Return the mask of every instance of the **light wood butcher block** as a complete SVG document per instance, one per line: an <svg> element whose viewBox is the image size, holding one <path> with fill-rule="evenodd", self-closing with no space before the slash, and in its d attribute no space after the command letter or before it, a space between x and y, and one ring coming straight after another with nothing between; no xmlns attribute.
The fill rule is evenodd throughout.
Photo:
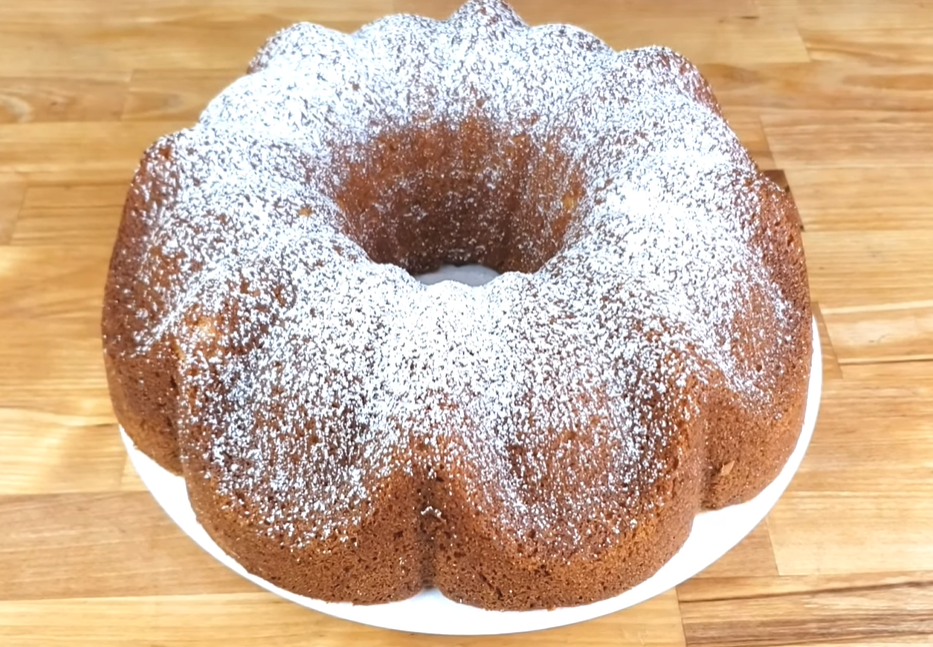
<svg viewBox="0 0 933 647"><path fill-rule="evenodd" d="M721 100L727 117L760 164L790 186L802 214L812 293L824 351L824 397L814 439L798 475L768 519L724 559L680 587L637 607L580 625L505 638L445 639L374 629L331 618L282 601L226 570L182 534L157 506L127 463L109 401L98 338L102 290L125 190L141 151L157 136L192 123L208 100L239 74L267 35L300 19L349 30L388 13L413 12L444 18L460 3L454 0L36 0L0 3L0 646L217 645L610 646L933 645L933 4L911 0L515 0L516 9L531 23L570 22L591 30L617 49L656 43L672 46L700 65Z"/></svg>

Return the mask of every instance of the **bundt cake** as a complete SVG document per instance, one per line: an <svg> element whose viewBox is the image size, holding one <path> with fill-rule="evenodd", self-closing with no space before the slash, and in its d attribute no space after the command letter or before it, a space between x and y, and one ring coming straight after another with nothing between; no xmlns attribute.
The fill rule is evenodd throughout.
<svg viewBox="0 0 933 647"><path fill-rule="evenodd" d="M214 100L194 127L162 138L146 152L129 191L108 277L102 323L106 366L116 417L141 451L185 479L196 517L217 543L252 573L293 592L324 600L376 603L406 598L431 585L454 600L491 609L547 608L583 604L615 595L649 577L683 545L696 512L750 499L779 473L801 429L810 366L811 316L798 216L790 197L762 174L724 121L710 88L692 64L670 50L653 47L617 53L590 34L565 24L529 28L500 0L471 0L444 23L408 15L390 16L349 35L306 23L287 28L266 43L243 76ZM448 281L426 287L415 276L448 263L491 267L502 274L479 288Z"/></svg>

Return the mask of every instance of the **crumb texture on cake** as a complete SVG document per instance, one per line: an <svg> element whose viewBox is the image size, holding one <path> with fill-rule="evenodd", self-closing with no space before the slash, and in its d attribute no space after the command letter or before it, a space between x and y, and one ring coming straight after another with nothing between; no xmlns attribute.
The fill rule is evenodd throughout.
<svg viewBox="0 0 933 647"><path fill-rule="evenodd" d="M147 150L129 193L108 277L103 318L105 357L115 411L134 442L163 466L184 476L197 517L218 544L251 571L284 588L316 598L372 603L406 598L431 585L456 600L497 610L579 605L617 594L650 576L682 546L698 510L748 500L777 474L792 450L802 423L811 351L809 295L797 212L789 197L762 175L725 122L706 82L689 62L670 50L654 47L616 53L591 34L565 24L529 28L499 0L472 0L445 22L397 14L348 35L310 24L298 24L269 39L243 76L213 101L193 128L164 137ZM411 276L443 264L481 263L504 273L481 288L446 282L426 287Z"/></svg>

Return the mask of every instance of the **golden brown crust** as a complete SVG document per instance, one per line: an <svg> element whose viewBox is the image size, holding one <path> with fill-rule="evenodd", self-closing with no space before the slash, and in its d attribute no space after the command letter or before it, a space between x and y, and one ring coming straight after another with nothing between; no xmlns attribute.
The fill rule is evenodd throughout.
<svg viewBox="0 0 933 647"><path fill-rule="evenodd" d="M444 511L442 517L432 519L430 533L434 538L434 586L451 599L484 608L502 610L553 608L585 604L615 596L650 577L680 549L690 532L702 486L702 426L681 421L678 445L670 447L667 458L669 470L653 489L643 493L638 524L619 536L589 535L565 552L554 553L553 546L539 537L518 537L489 522L498 512L478 511L465 490L456 489L437 499L436 506ZM463 484L482 475L447 474L446 483ZM599 462L599 456L592 456L592 461Z"/></svg>
<svg viewBox="0 0 933 647"><path fill-rule="evenodd" d="M185 278L198 277L202 266L153 242L159 214L183 209L177 166L203 164L203 149L184 150L178 133L146 152L127 199L108 278L102 324L107 374L117 418L138 447L165 468L185 476L192 507L210 536L248 570L285 589L325 600L375 603L403 599L432 584L450 598L491 609L532 609L582 604L612 596L648 578L680 549L700 508L717 508L752 498L778 474L796 443L804 415L812 345L809 296L797 212L790 197L754 170L733 140L721 144L737 161L733 184L724 193L737 195L736 219L757 205L748 249L759 254L769 285L778 287L780 300L753 290L746 307L736 309L728 354L737 374L758 374L766 392L735 387L737 378L714 366L705 385L698 378L684 387L673 374L638 375L639 357L631 357L627 386L648 382L641 409L618 408L626 415L665 416L663 445L633 450L631 481L615 488L620 500L585 500L599 518L568 524L561 497L587 499L578 479L565 488L553 477L519 483L523 494L497 495L494 479L506 476L602 472L620 455L610 443L632 441L637 420L607 422L600 417L614 407L604 383L587 392L566 394L574 384L529 382L536 398L581 413L568 429L557 428L529 404L517 433L546 438L533 458L507 455L499 472L477 460L476 438L467 439L475 419L440 416L437 428L406 429L391 447L392 474L363 473L362 500L349 504L341 531L287 535L285 522L264 522L264 516L283 511L257 496L270 496L269 465L247 465L234 443L219 447L215 441L229 434L230 414L242 407L254 423L290 449L318 444L318 419L296 425L294 411L278 400L256 412L235 390L253 377L243 359L291 303L286 287L263 276L258 288L244 276L218 311L201 313L197 302L179 306L165 301ZM341 241L333 250L343 260L342 242L353 243L373 262L394 264L418 274L444 263L478 262L502 271L535 272L560 253L569 239L585 237L581 213L604 204L603 186L585 174L588 150L574 157L559 146L560 132L536 139L483 117L479 108L455 120L419 121L409 127L383 130L362 145L336 147L326 181L310 165L297 167L307 177L316 177L338 210ZM692 119L721 114L708 85L688 62L667 50L655 50L636 61L700 105ZM530 532L523 496L536 491L555 513L554 526L576 536L560 541ZM348 437L360 422L337 395L330 419ZM275 216L284 219L327 217L307 205L290 211L274 202ZM230 216L221 213L183 223L200 233ZM296 452L276 466L287 475L299 474L305 455ZM252 328L240 324L257 304L272 314ZM454 410L463 403L438 394L424 406ZM776 345L760 336L780 321L787 339ZM226 381L211 375L219 362L241 371ZM606 98L596 91L573 108L587 111ZM230 475L245 465L260 475L248 483ZM588 366L578 363L551 367L563 377ZM626 146L652 136L649 131L627 133ZM560 281L563 268L550 264L548 280ZM707 210L728 209L722 199L712 198ZM523 447L514 439L504 452L520 454ZM668 357L670 367L688 365L683 357ZM266 441L246 435L250 451ZM697 180L683 171L674 183ZM354 467L341 458L338 474ZM261 151L282 153L277 142ZM348 385L360 375L339 375ZM187 178L197 187L200 169ZM440 429L454 419L463 427ZM152 334L157 319L164 334Z"/></svg>
<svg viewBox="0 0 933 647"><path fill-rule="evenodd" d="M771 384L772 396L768 402L745 403L725 389L713 390L706 405L707 424L707 469L708 489L703 501L704 507L714 509L745 501L755 496L777 476L796 445L802 426L806 405L812 349L812 319L799 216L790 195L766 179L759 199L762 206L757 224L757 233L751 244L761 249L764 263L789 305L787 317L790 324L786 333L795 341L786 347L792 355L777 363L762 361L754 339L746 338L734 343L733 354L742 358L762 376L762 381ZM769 315L764 303L740 314L750 320L739 329L752 330L761 328L755 318Z"/></svg>
<svg viewBox="0 0 933 647"><path fill-rule="evenodd" d="M796 212L788 196L769 183L764 196L759 240L776 282L785 287L796 312L797 355L782 375L775 375L775 407L750 409L724 389L707 394L704 429L690 431L689 462L683 463L670 491L652 499L666 504L657 515L644 517L634 531L589 560L583 550L567 563L540 554L531 543L497 533L465 499L438 489L424 476L394 479L370 503L373 512L359 525L359 545L322 541L293 552L282 552L279 537L258 535L241 517L224 514L224 504L213 491L189 482L189 495L199 519L217 543L249 570L288 590L307 592L320 599L370 604L403 599L432 584L455 600L491 609L546 608L587 603L615 595L650 576L678 550L689 533L699 492L705 490L702 507L717 508L752 498L777 475L795 445L802 424L811 346L806 278ZM137 246L133 228L140 218L131 195L117 245L124 253L115 254L107 290L104 329L109 336L105 361L117 418L140 449L172 472L181 473L178 443L173 426L177 357L166 342L154 345L149 354L132 360L123 355L119 336L133 333L121 327L121 291L132 285L134 253ZM189 456L188 472L194 474L210 470L194 453ZM429 499L445 512L442 517L420 514ZM426 270L443 258L439 256L420 262ZM741 344L736 344L738 356L750 351ZM451 483L462 482L462 477L448 477Z"/></svg>
<svg viewBox="0 0 933 647"><path fill-rule="evenodd" d="M159 340L145 353L138 353L133 336L145 333L145 327L135 315L134 308L145 307L155 313L161 307L157 295L138 280L139 270L148 254L145 244L147 211L166 199L166 195L141 195L138 188L150 184L158 186L163 183L150 181L150 165L154 159L165 159L171 154L167 146L153 146L144 156L127 197L111 260L104 297L102 328L106 373L115 414L120 424L138 447L163 467L178 475L182 471L175 428L177 389L176 367L178 360L166 340Z"/></svg>

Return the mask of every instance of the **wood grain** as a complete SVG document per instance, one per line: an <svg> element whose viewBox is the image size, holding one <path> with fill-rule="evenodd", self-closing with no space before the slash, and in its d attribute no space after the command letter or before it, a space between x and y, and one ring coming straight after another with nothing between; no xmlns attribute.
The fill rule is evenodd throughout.
<svg viewBox="0 0 933 647"><path fill-rule="evenodd" d="M101 246L105 248L112 244L119 223L126 194L126 182L115 184L66 184L34 185L26 192L19 214L15 233L10 240L13 245L40 245Z"/></svg>
<svg viewBox="0 0 933 647"><path fill-rule="evenodd" d="M189 126L189 122L83 122L0 124L0 171L28 173L35 172L61 171L77 167L83 171L98 170L104 171L131 168L135 166L142 152L160 135Z"/></svg>
<svg viewBox="0 0 933 647"><path fill-rule="evenodd" d="M11 239L27 188L27 184L23 178L14 174L0 174L0 245L8 243Z"/></svg>
<svg viewBox="0 0 933 647"><path fill-rule="evenodd" d="M926 3L913 0L887 0L883 3L869 2L862 0L821 0L817 2L778 0L758 0L758 5L762 14L792 18L801 29L826 31L843 34L874 29L885 29L897 31L908 29L933 28L933 14Z"/></svg>
<svg viewBox="0 0 933 647"><path fill-rule="evenodd" d="M39 317L99 317L99 310L110 251L105 239L102 245L84 246L59 245L35 247L0 246L0 272L5 275L0 287L0 321L19 319L27 320Z"/></svg>
<svg viewBox="0 0 933 647"><path fill-rule="evenodd" d="M933 542L929 541L933 506L933 378L907 372L899 375L898 368L912 363L893 364L887 377L862 377L828 381L825 385L819 427L793 485L769 516L769 528L779 572L784 575L922 570L933 571Z"/></svg>
<svg viewBox="0 0 933 647"><path fill-rule="evenodd" d="M0 600L28 600L133 596L205 594L258 590L253 584L223 567L188 539L166 516L147 492L102 492L81 494L54 494L0 497L0 526L7 529L0 551L0 569L5 575ZM80 578L61 578L61 571L82 573Z"/></svg>
<svg viewBox="0 0 933 647"><path fill-rule="evenodd" d="M136 169L136 164L126 166L99 167L86 168L82 165L71 165L47 168L36 168L18 173L31 186L64 185L95 185L105 183L120 183L128 185Z"/></svg>
<svg viewBox="0 0 933 647"><path fill-rule="evenodd" d="M880 235L889 230L928 230L933 228L930 206L933 202L933 167L913 166L907 167L890 166L884 167L827 168L823 167L798 168L786 172L807 231L836 230L876 231Z"/></svg>
<svg viewBox="0 0 933 647"><path fill-rule="evenodd" d="M760 111L775 110L795 111L799 110L858 111L914 112L933 108L933 86L929 83L933 75L933 64L873 63L855 70L851 66L838 62L780 63L762 65L744 61L737 65L709 64L701 65L701 70L713 86L717 96L726 106Z"/></svg>
<svg viewBox="0 0 933 647"><path fill-rule="evenodd" d="M832 31L811 31L805 30L800 33L813 60L841 61L854 60L871 64L891 62L933 63L933 28L916 28L916 25L893 29L883 29L871 28L840 32Z"/></svg>
<svg viewBox="0 0 933 647"><path fill-rule="evenodd" d="M897 362L924 360L933 360L933 302L900 302L869 307L841 308L824 311L824 318L833 331L834 349L841 363Z"/></svg>
<svg viewBox="0 0 933 647"><path fill-rule="evenodd" d="M128 85L128 73L90 75L76 78L68 76L0 77L0 123L46 121L50 122L71 121L102 121L118 119L124 103Z"/></svg>
<svg viewBox="0 0 933 647"><path fill-rule="evenodd" d="M933 246L933 229L873 232L854 229L840 232L804 231L804 245L809 258L808 267L812 298L828 308L845 307L864 307L887 304L924 301L930 299L930 287L933 283Z"/></svg>
<svg viewBox="0 0 933 647"><path fill-rule="evenodd" d="M21 207L25 210L60 209L98 207L122 207L125 200L127 185L125 181L113 183L100 182L92 183L32 184L26 193Z"/></svg>
<svg viewBox="0 0 933 647"><path fill-rule="evenodd" d="M195 121L209 101L228 85L245 73L241 67L236 69L143 69L134 71L130 80L128 96L123 111L123 119L129 121L156 120L170 119Z"/></svg>
<svg viewBox="0 0 933 647"><path fill-rule="evenodd" d="M823 348L824 391L818 427L803 465L772 514L727 556L673 592L606 618L543 633L491 639L443 639L371 629L298 608L265 593L215 563L175 528L150 497L124 454L111 408L102 363L99 322L104 277L125 194L141 152L161 134L191 125L214 95L241 73L259 45L281 27L302 19L348 31L390 12L408 11L446 18L461 0L46 0L30 3L0 3L0 644L6 646L225 645L584 645L731 646L824 645L869 647L933 644L933 188L933 4L912 0L576 0L514 0L528 23L570 22L585 27L616 48L659 43L678 49L699 64L720 99L724 114L759 165L789 187L801 212L813 304Z"/></svg>
<svg viewBox="0 0 933 647"><path fill-rule="evenodd" d="M812 306L814 317L817 321L818 333L820 337L824 381L831 379L838 379L843 377L842 369L839 363L833 339L829 333L821 307L819 303L814 303L810 305Z"/></svg>
<svg viewBox="0 0 933 647"><path fill-rule="evenodd" d="M696 579L679 587L678 592L686 637L689 645L741 646L802 645L929 644L933 634L933 615L928 613L933 604L933 575L921 572L880 577L861 575L785 577L779 578L723 578L715 580Z"/></svg>
<svg viewBox="0 0 933 647"><path fill-rule="evenodd" d="M804 167L862 167L875 168L879 166L928 167L933 165L933 113L921 112L806 110L776 112L768 110L761 114L762 123L778 167L792 169Z"/></svg>
<svg viewBox="0 0 933 647"><path fill-rule="evenodd" d="M99 327L99 312L82 316L36 319L0 317L0 340L4 341L0 349L0 386L3 408L71 415L89 416L96 420L105 415L112 421L112 413L104 372ZM46 465L24 462L21 469L48 469ZM10 461L25 461L25 457L10 454ZM7 430L0 427L5 448Z"/></svg>
<svg viewBox="0 0 933 647"><path fill-rule="evenodd" d="M585 632L578 627L559 628L547 632L489 638L457 638L414 635L375 629L309 612L265 593L214 594L86 599L47 600L34 602L0 602L0 638L5 646L17 647L37 644L66 647L104 647L112 645L200 645L262 647L271 644L284 647L326 644L386 647L402 644L414 647L482 647L493 645L504 647L555 647L569 645L589 647L605 644L653 647L676 647L684 645L683 631L678 620L678 601L672 591L631 610L589 622ZM88 631L79 635L72 634L76 621Z"/></svg>
<svg viewBox="0 0 933 647"><path fill-rule="evenodd" d="M72 415L18 408L0 408L0 426L3 430L3 452L0 456L0 495L76 492L105 492L120 489L122 484L125 453L111 415Z"/></svg>

